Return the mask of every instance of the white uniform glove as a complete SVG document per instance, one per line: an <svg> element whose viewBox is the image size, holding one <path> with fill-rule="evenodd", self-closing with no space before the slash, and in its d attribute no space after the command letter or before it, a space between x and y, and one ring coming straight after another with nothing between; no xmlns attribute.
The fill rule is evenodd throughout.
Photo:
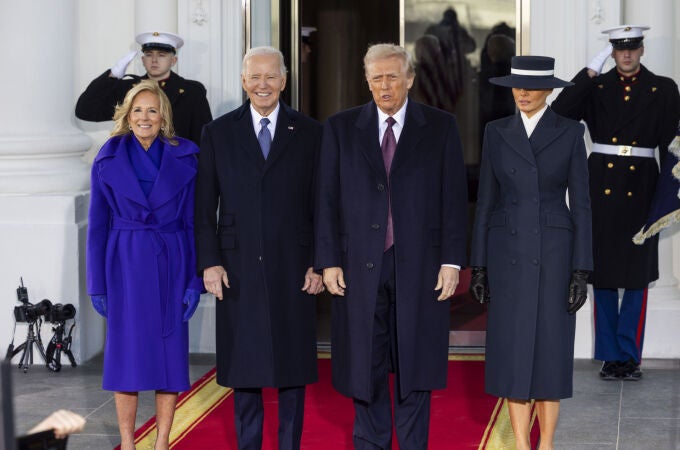
<svg viewBox="0 0 680 450"><path fill-rule="evenodd" d="M138 52L136 50L130 52L116 62L114 66L110 70L113 77L121 79L125 75L125 71L130 62L134 59Z"/></svg>
<svg viewBox="0 0 680 450"><path fill-rule="evenodd" d="M595 56L586 67L596 72L599 76L605 63L607 59L612 53L613 47L611 43L607 43L609 44Z"/></svg>

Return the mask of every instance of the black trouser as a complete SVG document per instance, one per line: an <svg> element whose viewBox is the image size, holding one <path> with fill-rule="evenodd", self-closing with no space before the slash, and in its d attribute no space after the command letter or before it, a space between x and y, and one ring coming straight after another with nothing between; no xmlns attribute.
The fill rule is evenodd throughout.
<svg viewBox="0 0 680 450"><path fill-rule="evenodd" d="M389 372L392 367L395 373L394 388L394 421L399 448L403 450L427 449L430 407L430 391L412 391L404 399L399 396L399 380L396 323L396 290L394 256L393 246L384 253L380 280L378 289L374 321L371 376L372 396L370 403L354 399L355 415L353 438L355 449L391 449L392 431L392 408L389 389Z"/></svg>
<svg viewBox="0 0 680 450"><path fill-rule="evenodd" d="M262 389L258 388L250 389L234 389L234 400L235 424L238 446L239 450L260 450L262 446L264 411L262 399ZM300 448L304 411L305 386L300 387L278 388L278 412L279 422L278 437L280 450L296 450Z"/></svg>

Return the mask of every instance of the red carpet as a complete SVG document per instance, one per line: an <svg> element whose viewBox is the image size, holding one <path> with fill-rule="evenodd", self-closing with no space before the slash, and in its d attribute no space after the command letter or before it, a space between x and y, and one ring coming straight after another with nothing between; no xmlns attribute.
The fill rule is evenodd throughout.
<svg viewBox="0 0 680 450"><path fill-rule="evenodd" d="M456 355L450 357L447 389L433 392L431 408L430 449L490 449L515 448L505 403L483 393L483 357L479 355ZM214 382L214 369L193 385L191 390L181 395L171 437L171 448L177 450L211 449L216 450L237 450L233 414L233 399L230 389L217 386ZM307 388L304 429L302 440L302 450L339 450L352 449L352 439L353 408L351 400L339 394L331 387L330 359L319 359L319 382ZM263 449L277 449L277 411L276 390L264 389L265 423ZM155 436L155 422L152 418L136 432L137 450L152 449ZM394 449L398 448L395 440Z"/></svg>

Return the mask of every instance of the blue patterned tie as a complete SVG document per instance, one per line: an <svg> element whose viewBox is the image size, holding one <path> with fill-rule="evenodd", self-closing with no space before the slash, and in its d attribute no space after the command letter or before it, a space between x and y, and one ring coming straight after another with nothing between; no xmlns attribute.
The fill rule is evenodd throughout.
<svg viewBox="0 0 680 450"><path fill-rule="evenodd" d="M267 159L271 146L272 137L268 127L269 122L271 121L267 118L262 118L260 121L261 127L257 138L261 148L264 158Z"/></svg>

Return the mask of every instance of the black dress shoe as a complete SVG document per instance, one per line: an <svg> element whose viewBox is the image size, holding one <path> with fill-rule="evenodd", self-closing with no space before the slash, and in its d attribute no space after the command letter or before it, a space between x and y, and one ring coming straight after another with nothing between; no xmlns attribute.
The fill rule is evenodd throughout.
<svg viewBox="0 0 680 450"><path fill-rule="evenodd" d="M639 381L642 376L642 372L638 363L631 359L622 364L620 370L621 378L626 381Z"/></svg>
<svg viewBox="0 0 680 450"><path fill-rule="evenodd" d="M620 378L620 373L621 363L618 361L605 361L603 364L601 369L599 373L600 378L604 380L616 380Z"/></svg>

